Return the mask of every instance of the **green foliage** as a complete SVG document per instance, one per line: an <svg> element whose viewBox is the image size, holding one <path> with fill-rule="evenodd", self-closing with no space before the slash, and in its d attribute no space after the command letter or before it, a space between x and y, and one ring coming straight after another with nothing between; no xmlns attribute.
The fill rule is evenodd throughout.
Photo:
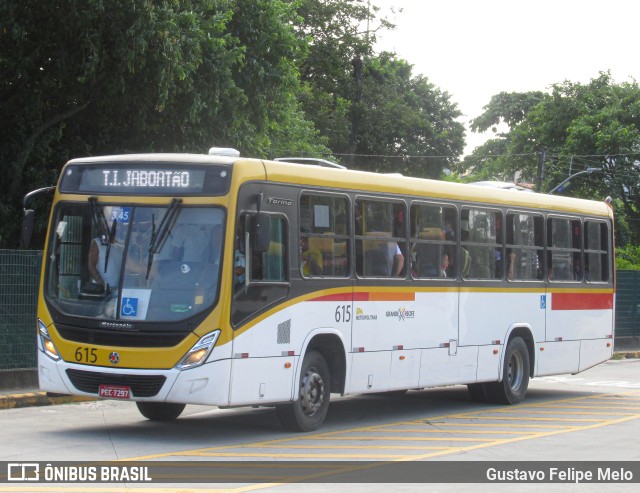
<svg viewBox="0 0 640 493"><path fill-rule="evenodd" d="M379 154L392 157L379 160L357 159L370 168L434 176L463 150L463 127L455 120L460 114L446 92L441 92L424 78L411 76L411 66L389 54L374 56L375 31L393 27L385 20L376 18L377 9L364 0L52 0L44 2L9 0L0 2L0 127L3 137L0 149L3 177L0 188L0 249L17 245L22 198L27 191L56 183L61 166L72 157L138 152L204 152L211 146L233 146L246 155L269 157L288 155L329 156L343 154ZM431 158L423 163L405 162L397 157L409 154ZM37 217L45 220L46 210L38 210Z"/></svg>
<svg viewBox="0 0 640 493"><path fill-rule="evenodd" d="M634 245L627 245L627 246L616 249L616 269L623 270L640 270L640 246Z"/></svg>
<svg viewBox="0 0 640 493"><path fill-rule="evenodd" d="M370 156L357 165L365 169L389 172L398 172L409 175L436 178L440 176L444 167L452 165L462 153L464 146L464 126L456 120L461 114L455 103L451 102L449 94L438 89L424 76L412 76L412 66L403 60L399 60L392 53L383 53L377 57L366 60L363 69L363 97L358 105L359 117L359 130L354 154Z"/></svg>
<svg viewBox="0 0 640 493"><path fill-rule="evenodd" d="M310 122L303 117L295 96L300 90L297 61L307 50L293 30L291 22L297 18L293 2L273 0L110 0L54 0L37 4L11 0L1 3L0 98L3 117L0 126L4 137L0 155L6 173L0 188L4 199L0 212L0 247L15 243L22 194L36 187L54 184L61 165L71 157L145 151L204 151L212 145L231 145L250 155L267 156L275 143L282 147L326 154L328 150Z"/></svg>
<svg viewBox="0 0 640 493"><path fill-rule="evenodd" d="M397 172L418 176L438 177L444 167L452 165L464 149L464 127L457 120L461 114L446 92L440 91L424 77L412 75L412 65L390 53L373 54L375 35L378 30L392 27L386 20L377 18L378 8L364 0L329 1L300 0L299 14L304 21L298 28L299 36L310 38L309 54L300 66L301 78L306 87L300 98L307 117L313 121L321 134L326 137L333 154L349 167L388 172Z"/></svg>
<svg viewBox="0 0 640 493"><path fill-rule="evenodd" d="M619 221L627 226L617 236L620 245L640 243L640 222L628 219L635 217L640 209L640 192L638 176L638 164L640 156L640 88L636 82L614 83L609 73L602 73L585 85L568 81L553 85L550 94L530 93L519 95L497 95L485 108L486 112L474 121L474 128L482 130L501 121L509 124L509 130L479 148L463 164L463 169L472 170L474 175L485 178L489 175L514 178L517 174L520 180L537 183L538 165L544 155L544 179L541 190L549 191L568 177L589 167L601 169L597 173L580 175L571 181L571 185L562 194L601 200L609 196L615 199L614 208Z"/></svg>
<svg viewBox="0 0 640 493"><path fill-rule="evenodd" d="M472 120L470 127L474 132L483 132L493 127L496 132L495 127L501 123L505 123L509 128L513 128L524 120L530 110L543 100L546 95L542 92L538 91L523 93L510 93L502 92L493 96L488 104L483 108L485 111L482 115Z"/></svg>

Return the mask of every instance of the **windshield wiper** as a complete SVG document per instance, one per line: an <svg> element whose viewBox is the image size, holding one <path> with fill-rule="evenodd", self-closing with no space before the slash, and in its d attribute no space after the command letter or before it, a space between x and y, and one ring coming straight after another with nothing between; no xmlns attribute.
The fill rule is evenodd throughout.
<svg viewBox="0 0 640 493"><path fill-rule="evenodd" d="M166 236L169 232L176 216L179 210L179 206L182 201L181 199L173 198L171 203L168 207L156 232L155 223L152 215L152 230L148 253L146 278L148 279L152 265L154 256L157 252L159 247L163 242Z"/></svg>
<svg viewBox="0 0 640 493"><path fill-rule="evenodd" d="M112 224L111 230L109 234L108 243L106 247L106 250L104 266L104 273L106 274L112 242L115 237L117 225L117 219L114 219L114 220Z"/></svg>
<svg viewBox="0 0 640 493"><path fill-rule="evenodd" d="M88 201L89 201L92 211L92 217L93 223L97 231L98 236L103 246L108 246L111 242L111 238L107 221L103 210L98 211L97 201L97 197L89 197Z"/></svg>

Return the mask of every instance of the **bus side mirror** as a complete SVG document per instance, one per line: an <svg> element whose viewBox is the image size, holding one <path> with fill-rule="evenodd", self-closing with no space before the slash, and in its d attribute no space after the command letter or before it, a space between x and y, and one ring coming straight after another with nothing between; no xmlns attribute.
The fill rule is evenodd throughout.
<svg viewBox="0 0 640 493"><path fill-rule="evenodd" d="M20 246L25 249L29 247L31 241L34 225L34 218L35 218L33 209L25 209L23 213L21 232L20 241Z"/></svg>
<svg viewBox="0 0 640 493"><path fill-rule="evenodd" d="M268 214L258 213L254 218L253 227L251 232L252 238L252 250L257 253L266 252L269 248L271 236L271 218Z"/></svg>

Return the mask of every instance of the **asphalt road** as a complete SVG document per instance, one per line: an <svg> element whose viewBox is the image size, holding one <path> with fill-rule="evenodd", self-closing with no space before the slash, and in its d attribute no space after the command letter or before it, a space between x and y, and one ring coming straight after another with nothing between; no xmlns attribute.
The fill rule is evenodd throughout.
<svg viewBox="0 0 640 493"><path fill-rule="evenodd" d="M297 477L314 477L323 482L335 477L331 490L363 491L367 482L366 491L388 491L390 477L380 477L380 464L391 461L403 463L440 462L443 474L450 474L450 482L430 484L403 484L408 478L398 479L392 490L423 491L466 491L472 486L464 482L466 466L458 461L479 462L488 467L501 461L608 462L640 461L640 359L607 362L578 375L533 379L525 402L517 406L482 405L471 402L463 386L409 392L403 396L358 396L333 399L325 425L315 433L295 434L282 430L271 408L222 409L190 405L177 422L161 423L146 421L131 402L100 401L0 410L0 461L20 462L89 461L167 461L187 467L186 472L207 481L212 473L197 475L202 461L227 462L249 461L250 469L224 467L224 483L185 484L181 486L145 485L144 491L219 491L223 486L236 492L267 488L279 491L299 490L301 484L287 484L286 477L292 476L292 462L304 461L313 468L296 471ZM597 484L544 484L544 491L635 491L639 485L611 481ZM524 484L483 484L474 486L472 491L516 491L540 491L535 481ZM129 491L121 484L105 490L98 485L48 486L33 491ZM25 484L0 484L0 491L31 491ZM326 491L330 485L320 482L303 485L309 491ZM342 461L350 467L336 469L333 461Z"/></svg>

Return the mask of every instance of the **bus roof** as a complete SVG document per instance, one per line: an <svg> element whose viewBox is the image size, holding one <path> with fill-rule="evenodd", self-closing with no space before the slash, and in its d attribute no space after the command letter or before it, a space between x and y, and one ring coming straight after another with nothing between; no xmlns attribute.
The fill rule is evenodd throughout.
<svg viewBox="0 0 640 493"><path fill-rule="evenodd" d="M506 188L482 186L403 176L397 173L378 173L280 161L270 161L240 157L198 154L160 153L130 154L80 158L71 160L66 164L88 164L130 162L165 162L199 164L222 164L238 166L244 168L248 175L266 176L267 181L323 187L335 189L419 197L426 199L455 200L511 207L597 215L606 217L611 216L611 209L605 202L573 198L532 192L528 193ZM252 167L255 171L255 175L249 171Z"/></svg>
<svg viewBox="0 0 640 493"><path fill-rule="evenodd" d="M287 183L306 184L347 190L417 196L424 197L425 199L458 200L504 206L539 209L539 210L569 212L605 216L611 216L611 208L604 202L508 189L482 186L403 176L399 174L385 174L344 169L335 169L281 162L264 161L268 180Z"/></svg>
<svg viewBox="0 0 640 493"><path fill-rule="evenodd" d="M224 155L213 155L182 153L145 153L143 154L133 154L111 155L80 158L76 158L69 161L66 165L75 164L90 164L109 163L136 162L140 163L151 162L183 163L198 164L226 164L231 165L240 158Z"/></svg>

